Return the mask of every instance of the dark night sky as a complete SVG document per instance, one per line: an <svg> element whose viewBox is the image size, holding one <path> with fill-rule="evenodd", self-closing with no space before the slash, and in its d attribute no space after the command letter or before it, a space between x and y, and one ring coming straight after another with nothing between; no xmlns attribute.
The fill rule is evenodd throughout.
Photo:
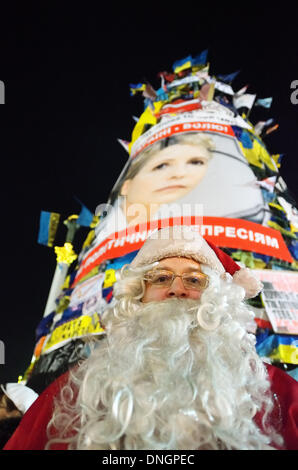
<svg viewBox="0 0 298 470"><path fill-rule="evenodd" d="M221 8L190 4L182 8L149 5L144 14L135 7L110 3L110 7L92 7L85 2L80 8L47 1L47 6L26 2L6 9L1 6L0 31L0 78L6 85L6 104L0 108L0 146L2 175L1 286L1 317L0 338L5 344L5 365L0 365L0 382L13 381L29 366L35 342L34 331L42 316L55 267L55 255L50 249L37 244L40 210L61 212L66 216L79 211L75 195L93 211L98 204L105 201L127 158L126 153L117 142L117 137L129 140L134 123L131 116L141 114L143 108L142 99L129 97L129 85L146 79L159 89L158 71L170 70L173 62L190 54L195 55L208 48L211 73L225 74L242 70L232 85L235 91L250 83L248 93L257 93L259 98L273 96L271 110L261 108L251 114L252 123L273 117L280 126L278 131L267 137L266 142L271 153L285 153L281 173L297 201L298 106L291 103L291 82L298 79L297 7L292 2L287 9L281 10L280 3L256 10L247 6L246 10L232 9L226 1Z"/></svg>

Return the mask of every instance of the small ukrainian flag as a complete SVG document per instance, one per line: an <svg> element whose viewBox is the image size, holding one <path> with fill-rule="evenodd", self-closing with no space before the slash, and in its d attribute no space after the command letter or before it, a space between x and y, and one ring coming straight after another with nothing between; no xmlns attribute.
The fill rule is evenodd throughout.
<svg viewBox="0 0 298 470"><path fill-rule="evenodd" d="M58 227L60 219L60 214L52 212L41 211L40 218L38 238L38 243L47 246L51 247L53 246Z"/></svg>
<svg viewBox="0 0 298 470"><path fill-rule="evenodd" d="M173 69L174 73L178 74L178 73L191 67L192 65L192 56L190 55L183 59L176 61L173 65Z"/></svg>
<svg viewBox="0 0 298 470"><path fill-rule="evenodd" d="M136 84L130 84L130 88L131 94L132 96L136 94L138 92L145 91L146 87L146 84L140 83Z"/></svg>

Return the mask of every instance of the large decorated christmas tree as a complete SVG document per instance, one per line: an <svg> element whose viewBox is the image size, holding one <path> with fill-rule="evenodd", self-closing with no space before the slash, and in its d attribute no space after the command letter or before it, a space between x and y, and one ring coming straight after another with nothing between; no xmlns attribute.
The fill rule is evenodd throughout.
<svg viewBox="0 0 298 470"><path fill-rule="evenodd" d="M58 214L41 212L39 242L53 247L57 257L57 266L44 315L36 329L36 343L32 360L21 381L30 385L38 384L40 390L67 369L88 355L89 336L104 337L104 327L101 323L101 316L113 299L113 285L117 277L117 271L132 260L148 236L160 227L176 224L194 225L201 234L229 254L239 263L253 269L264 284L263 292L249 303L256 316L253 324L247 327L256 335L257 352L295 376L298 360L297 350L298 328L298 215L295 203L280 175L281 155L269 153L265 138L279 127L273 119L252 123L249 118L254 107L270 108L272 99L251 94L246 86L235 92L233 82L238 73L214 76L207 60L207 50L195 57L189 56L174 63L171 72L159 72L160 88L156 90L149 82L131 85L131 95L142 95L144 102L144 111L136 121L130 140L118 140L130 155L123 169L119 168L119 177L111 191L109 200L99 204L93 215L81 204L81 212L66 219L67 235L64 247L55 247L55 235L62 218ZM88 227L87 236L79 254L74 253L73 242L76 232L82 227Z"/></svg>

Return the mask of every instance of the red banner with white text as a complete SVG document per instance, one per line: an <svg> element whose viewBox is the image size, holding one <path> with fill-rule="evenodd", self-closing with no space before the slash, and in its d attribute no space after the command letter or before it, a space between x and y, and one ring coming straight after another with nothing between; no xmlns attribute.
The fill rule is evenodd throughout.
<svg viewBox="0 0 298 470"><path fill-rule="evenodd" d="M82 261L73 285L75 285L93 269L104 261L110 259L117 258L134 251L139 250L147 238L155 231L162 227L185 224L197 227L199 233L208 240L220 247L234 248L246 250L281 259L285 261L292 262L292 257L280 233L276 230L242 219L231 219L216 217L204 217L201 224L195 226L195 217L183 218L178 217L153 221L123 230L112 235L93 249Z"/></svg>

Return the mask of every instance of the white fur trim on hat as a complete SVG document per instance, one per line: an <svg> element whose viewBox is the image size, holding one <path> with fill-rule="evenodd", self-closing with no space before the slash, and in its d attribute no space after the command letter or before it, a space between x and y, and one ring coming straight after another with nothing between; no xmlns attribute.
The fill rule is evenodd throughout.
<svg viewBox="0 0 298 470"><path fill-rule="evenodd" d="M242 268L230 257L213 244L210 246L194 227L190 226L174 226L161 229L153 233L146 241L130 264L131 268L136 268L151 264L162 259L173 257L182 257L192 259L204 265L208 266L222 276L227 272L232 275L234 282L244 288L246 299L252 298L259 294L263 287L263 285L256 277L252 270L248 268Z"/></svg>
<svg viewBox="0 0 298 470"><path fill-rule="evenodd" d="M224 273L225 269L212 249L200 234L191 227L185 226L175 226L171 227L167 227L155 232L148 238L131 263L132 268L140 267L165 258L174 257L182 257L189 258L206 265L210 267L220 274Z"/></svg>

